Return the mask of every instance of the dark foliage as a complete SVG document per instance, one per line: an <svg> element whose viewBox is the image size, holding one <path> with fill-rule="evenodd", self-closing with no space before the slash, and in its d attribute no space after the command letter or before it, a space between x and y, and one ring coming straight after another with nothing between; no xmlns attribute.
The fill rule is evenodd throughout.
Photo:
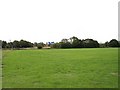
<svg viewBox="0 0 120 90"><path fill-rule="evenodd" d="M71 48L72 46L70 42L65 42L67 43L61 42L60 43L60 48Z"/></svg>
<svg viewBox="0 0 120 90"><path fill-rule="evenodd" d="M116 39L112 39L108 44L109 47L119 47L120 46L118 41Z"/></svg>
<svg viewBox="0 0 120 90"><path fill-rule="evenodd" d="M7 42L6 41L2 41L2 48L5 48L7 44Z"/></svg>
<svg viewBox="0 0 120 90"><path fill-rule="evenodd" d="M77 37L74 36L69 39L62 39L61 42L57 42L57 43L52 42L49 46L52 48L97 48L102 47L100 48L113 47L120 47L120 41L118 41L115 39L110 40L110 42L107 41L107 42L101 44L101 42L99 45L98 41L91 39L84 39L82 40L77 38ZM12 42L8 42L8 43L5 41L0 40L2 41L2 48L10 48L17 49L22 48L37 47L39 49L40 49L45 46L48 46L48 44L45 44L41 42L42 43L39 43L35 42L34 44L28 41L24 40L16 41L18 40L16 40Z"/></svg>
<svg viewBox="0 0 120 90"><path fill-rule="evenodd" d="M42 49L42 46L40 45L37 46L38 49Z"/></svg>

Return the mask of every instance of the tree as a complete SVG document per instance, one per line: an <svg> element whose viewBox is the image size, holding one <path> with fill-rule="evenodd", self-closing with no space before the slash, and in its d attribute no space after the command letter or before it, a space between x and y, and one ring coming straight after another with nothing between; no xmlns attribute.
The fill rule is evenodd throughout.
<svg viewBox="0 0 120 90"><path fill-rule="evenodd" d="M59 43L55 43L51 45L51 48L61 48L61 44Z"/></svg>
<svg viewBox="0 0 120 90"><path fill-rule="evenodd" d="M112 39L108 44L109 47L119 47L119 43L116 39Z"/></svg>
<svg viewBox="0 0 120 90"><path fill-rule="evenodd" d="M74 40L80 40L76 37L74 36L70 38L70 43L73 43Z"/></svg>
<svg viewBox="0 0 120 90"><path fill-rule="evenodd" d="M66 43L68 42L68 39L62 39L61 42Z"/></svg>
<svg viewBox="0 0 120 90"><path fill-rule="evenodd" d="M40 49L44 46L44 43L42 42L37 44L37 48Z"/></svg>
<svg viewBox="0 0 120 90"><path fill-rule="evenodd" d="M105 48L106 47L104 43L100 43L99 46L101 48Z"/></svg>
<svg viewBox="0 0 120 90"><path fill-rule="evenodd" d="M33 47L33 44L30 42L24 40L20 40L20 48L24 48Z"/></svg>
<svg viewBox="0 0 120 90"><path fill-rule="evenodd" d="M2 48L6 48L7 42L6 41L2 41Z"/></svg>
<svg viewBox="0 0 120 90"><path fill-rule="evenodd" d="M39 44L36 42L34 42L34 46L37 46Z"/></svg>
<svg viewBox="0 0 120 90"><path fill-rule="evenodd" d="M6 48L10 48L13 49L13 42L8 42L6 46Z"/></svg>
<svg viewBox="0 0 120 90"><path fill-rule="evenodd" d="M119 43L119 48L120 46L120 41L118 41Z"/></svg>
<svg viewBox="0 0 120 90"><path fill-rule="evenodd" d="M93 40L94 46L96 48L100 47L100 44L97 42L99 41Z"/></svg>
<svg viewBox="0 0 120 90"><path fill-rule="evenodd" d="M82 40L83 44L83 47L86 48L98 48L99 47L99 43L95 40L91 39L84 39L86 40Z"/></svg>
<svg viewBox="0 0 120 90"><path fill-rule="evenodd" d="M70 38L70 43L71 43L73 48L81 48L82 46L82 41L77 38L77 37L74 36Z"/></svg>
<svg viewBox="0 0 120 90"><path fill-rule="evenodd" d="M67 43L61 42L60 43L60 48L71 48L72 46L70 42L65 42Z"/></svg>
<svg viewBox="0 0 120 90"><path fill-rule="evenodd" d="M42 46L41 45L37 45L38 50L39 49L42 49Z"/></svg>
<svg viewBox="0 0 120 90"><path fill-rule="evenodd" d="M20 48L20 42L16 40L14 41L13 42L13 48Z"/></svg>
<svg viewBox="0 0 120 90"><path fill-rule="evenodd" d="M108 40L106 43L105 41L105 47L109 47L108 42L109 44Z"/></svg>
<svg viewBox="0 0 120 90"><path fill-rule="evenodd" d="M72 43L72 47L74 48L78 48L82 47L82 44L80 40L74 40Z"/></svg>

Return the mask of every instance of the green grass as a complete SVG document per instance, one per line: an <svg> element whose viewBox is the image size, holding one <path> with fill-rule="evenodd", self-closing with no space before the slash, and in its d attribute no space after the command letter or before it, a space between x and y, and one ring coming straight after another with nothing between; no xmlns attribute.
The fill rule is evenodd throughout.
<svg viewBox="0 0 120 90"><path fill-rule="evenodd" d="M117 88L118 86L118 49L116 48L99 48L97 49L59 49L39 50L16 50L8 51L10 50L3 51L3 87L6 88Z"/></svg>

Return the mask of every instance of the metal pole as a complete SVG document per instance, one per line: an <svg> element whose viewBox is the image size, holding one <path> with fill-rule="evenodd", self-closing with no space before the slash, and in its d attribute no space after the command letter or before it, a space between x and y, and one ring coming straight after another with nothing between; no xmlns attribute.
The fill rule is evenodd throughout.
<svg viewBox="0 0 120 90"><path fill-rule="evenodd" d="M0 89L2 89L2 66L3 68L2 63L2 41L0 39Z"/></svg>

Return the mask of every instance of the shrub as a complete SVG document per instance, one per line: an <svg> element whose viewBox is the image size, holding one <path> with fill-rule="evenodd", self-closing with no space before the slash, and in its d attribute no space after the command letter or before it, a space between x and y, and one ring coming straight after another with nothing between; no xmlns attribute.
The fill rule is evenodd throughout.
<svg viewBox="0 0 120 90"><path fill-rule="evenodd" d="M42 49L42 46L40 45L37 46L38 49Z"/></svg>

